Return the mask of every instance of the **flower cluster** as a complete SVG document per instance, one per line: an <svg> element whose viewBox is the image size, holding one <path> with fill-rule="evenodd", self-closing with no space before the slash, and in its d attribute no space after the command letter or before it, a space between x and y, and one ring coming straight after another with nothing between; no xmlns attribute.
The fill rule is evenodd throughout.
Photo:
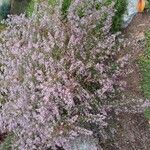
<svg viewBox="0 0 150 150"><path fill-rule="evenodd" d="M5 31L1 33L0 56L1 71L0 80L0 91L4 101L1 105L0 116L0 131L14 132L15 138L15 142L12 148L21 150L48 149L46 148L56 149L57 146L66 149L71 149L68 141L80 134L92 135L92 131L81 125L86 122L94 123L102 127L108 125L105 121L107 113L103 105L109 104L109 101L116 97L116 93L120 92L120 82L119 77L127 60L121 59L117 61L116 53L120 50L116 43L116 35L110 33L111 24L114 13L113 4L106 4L97 0L75 0L69 8L66 20L63 20L59 5L53 8L44 4L39 5L36 13L29 18L26 18L25 15L15 16L10 16L6 21L7 26Z"/></svg>

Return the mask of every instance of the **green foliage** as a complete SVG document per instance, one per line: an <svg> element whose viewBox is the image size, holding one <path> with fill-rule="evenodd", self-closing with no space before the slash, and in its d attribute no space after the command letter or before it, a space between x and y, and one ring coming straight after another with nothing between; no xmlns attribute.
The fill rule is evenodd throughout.
<svg viewBox="0 0 150 150"><path fill-rule="evenodd" d="M111 30L113 33L121 30L122 25L123 21L123 15L125 12L127 8L127 3L128 5L127 0L115 0L115 10L116 8L115 16L113 18L113 22Z"/></svg>
<svg viewBox="0 0 150 150"><path fill-rule="evenodd" d="M0 150L11 150L12 141L13 137L13 134L9 134L3 143L0 144Z"/></svg>
<svg viewBox="0 0 150 150"><path fill-rule="evenodd" d="M127 0L113 0L115 2L115 6L114 6L116 11L115 14L115 15L112 20L113 24L112 22L112 26L111 30L113 33L121 30L123 21L123 16L127 8ZM79 16L79 17L83 17L84 15L84 7L86 6L83 6L83 8L79 8L78 12ZM106 6L107 6L111 4L112 4L112 0L106 0L104 2L105 7ZM95 9L99 9L101 8L101 4L99 3L97 3L95 7L97 8ZM72 1L70 0L64 0L64 4L65 2L66 1Z"/></svg>
<svg viewBox="0 0 150 150"><path fill-rule="evenodd" d="M150 31L146 33L146 49L144 53L140 58L139 60L139 64L142 75L142 80L141 84L142 90L146 99L147 97L149 100L150 96ZM147 108L146 110L145 108L144 115L146 119L150 119L150 108Z"/></svg>
<svg viewBox="0 0 150 150"><path fill-rule="evenodd" d="M71 4L72 0L63 0L62 9L61 8L62 14L64 17L65 18L66 18L68 9L69 9L69 7Z"/></svg>
<svg viewBox="0 0 150 150"><path fill-rule="evenodd" d="M80 18L84 17L85 12L84 11L84 6L80 7L79 7L77 11L78 15Z"/></svg>
<svg viewBox="0 0 150 150"><path fill-rule="evenodd" d="M53 6L57 4L57 0L48 0L48 3Z"/></svg>
<svg viewBox="0 0 150 150"><path fill-rule="evenodd" d="M150 97L150 31L145 34L146 38L146 48L144 54L140 57L139 62L140 69L142 76L142 80L141 84L142 90L144 94L144 97L149 99ZM150 120L150 107L149 107L145 109L144 113L144 117L149 120Z"/></svg>
<svg viewBox="0 0 150 150"><path fill-rule="evenodd" d="M145 7L148 12L150 12L150 0L146 0L146 6Z"/></svg>
<svg viewBox="0 0 150 150"><path fill-rule="evenodd" d="M22 13L25 13L26 10L28 5L32 0L12 0L11 7L11 13L16 14L20 15L18 14Z"/></svg>
<svg viewBox="0 0 150 150"><path fill-rule="evenodd" d="M10 5L9 1L7 1L3 3L0 7L0 20L5 19L6 19L8 14L9 14L10 10Z"/></svg>
<svg viewBox="0 0 150 150"><path fill-rule="evenodd" d="M31 0L28 4L27 9L26 7L26 12L27 16L31 16L34 10L36 2L38 1L36 0Z"/></svg>
<svg viewBox="0 0 150 150"><path fill-rule="evenodd" d="M142 89L144 93L144 96L148 98L150 98L150 73L149 75L150 69L150 60L142 60L140 64L143 77L142 84Z"/></svg>
<svg viewBox="0 0 150 150"><path fill-rule="evenodd" d="M145 118L150 120L150 108L146 108L148 109L145 109L144 114Z"/></svg>
<svg viewBox="0 0 150 150"><path fill-rule="evenodd" d="M139 61L140 68L142 75L142 82L141 84L144 95L146 98L150 98L150 32L149 32L147 33L146 34L146 41L147 45L146 43L146 48L145 52L141 57Z"/></svg>
<svg viewBox="0 0 150 150"><path fill-rule="evenodd" d="M43 1L45 0L31 0L28 5L26 10L27 16L31 16L35 8L36 3L38 3ZM62 10L62 15L63 15L65 19L67 15L67 12L72 1L73 0L63 0L62 7L61 12ZM52 5L53 6L57 4L58 2L58 0L48 0L49 5Z"/></svg>
<svg viewBox="0 0 150 150"><path fill-rule="evenodd" d="M33 13L35 10L35 8L36 4L42 2L40 1L45 1L43 0L30 0L30 1L27 6L26 11L27 16L30 17ZM54 5L55 4L57 0L48 0L48 1L50 5Z"/></svg>

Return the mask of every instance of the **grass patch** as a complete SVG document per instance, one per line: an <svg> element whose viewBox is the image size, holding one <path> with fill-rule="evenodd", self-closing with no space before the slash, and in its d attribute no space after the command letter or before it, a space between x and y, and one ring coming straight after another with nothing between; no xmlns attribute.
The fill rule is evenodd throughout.
<svg viewBox="0 0 150 150"><path fill-rule="evenodd" d="M145 118L149 120L150 120L150 108L146 108L148 109L145 109L144 114Z"/></svg>
<svg viewBox="0 0 150 150"><path fill-rule="evenodd" d="M150 31L146 33L146 49L143 55L140 57L139 64L142 75L142 81L141 85L143 93L145 97L146 98L150 99Z"/></svg>
<svg viewBox="0 0 150 150"><path fill-rule="evenodd" d="M140 69L142 76L142 80L141 85L143 93L145 98L150 99L150 31L145 34L146 36L146 48L144 54L140 57L139 62ZM150 108L146 108L148 109L145 109L144 114L145 118L149 120L150 120Z"/></svg>

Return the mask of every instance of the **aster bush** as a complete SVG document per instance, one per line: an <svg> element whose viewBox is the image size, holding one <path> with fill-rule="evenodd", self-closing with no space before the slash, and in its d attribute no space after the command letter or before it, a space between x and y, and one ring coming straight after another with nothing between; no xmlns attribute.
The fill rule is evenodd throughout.
<svg viewBox="0 0 150 150"><path fill-rule="evenodd" d="M28 18L24 15L16 16L10 16L6 21L7 26L5 31L0 34L0 62L1 66L0 85L1 98L0 123L0 131L13 133L15 141L13 145L12 149L27 150L35 150L33 149L45 150L49 148L54 149L58 147L62 147L67 150L72 149L68 142L80 134L91 135L93 131L82 125L86 123L95 123L99 128L99 133L107 124L106 120L107 114L105 106L115 99L122 88L123 84L119 79L128 60L128 56L118 59L117 54L120 49L116 34L111 34L110 31L112 22L112 18L114 14L114 7L113 3L108 4L104 1L94 0L74 0L68 9L67 20L63 20L60 5L54 7L48 6L46 2L38 6L37 13Z"/></svg>

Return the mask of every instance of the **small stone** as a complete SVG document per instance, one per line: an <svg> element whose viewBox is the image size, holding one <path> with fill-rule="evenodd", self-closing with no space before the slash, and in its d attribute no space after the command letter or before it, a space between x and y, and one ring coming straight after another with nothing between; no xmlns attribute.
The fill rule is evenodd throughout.
<svg viewBox="0 0 150 150"><path fill-rule="evenodd" d="M145 35L144 32L141 32L136 35L136 40L139 41L143 41L145 39Z"/></svg>
<svg viewBox="0 0 150 150"><path fill-rule="evenodd" d="M91 136L80 136L75 139L76 140L71 141L70 145L71 143L71 149L74 150L100 150L100 148L98 148L98 140L97 140Z"/></svg>
<svg viewBox="0 0 150 150"><path fill-rule="evenodd" d="M128 0L128 4L126 13L124 14L123 21L124 21L123 26L125 28L129 25L133 18L138 12L137 8L138 0Z"/></svg>

